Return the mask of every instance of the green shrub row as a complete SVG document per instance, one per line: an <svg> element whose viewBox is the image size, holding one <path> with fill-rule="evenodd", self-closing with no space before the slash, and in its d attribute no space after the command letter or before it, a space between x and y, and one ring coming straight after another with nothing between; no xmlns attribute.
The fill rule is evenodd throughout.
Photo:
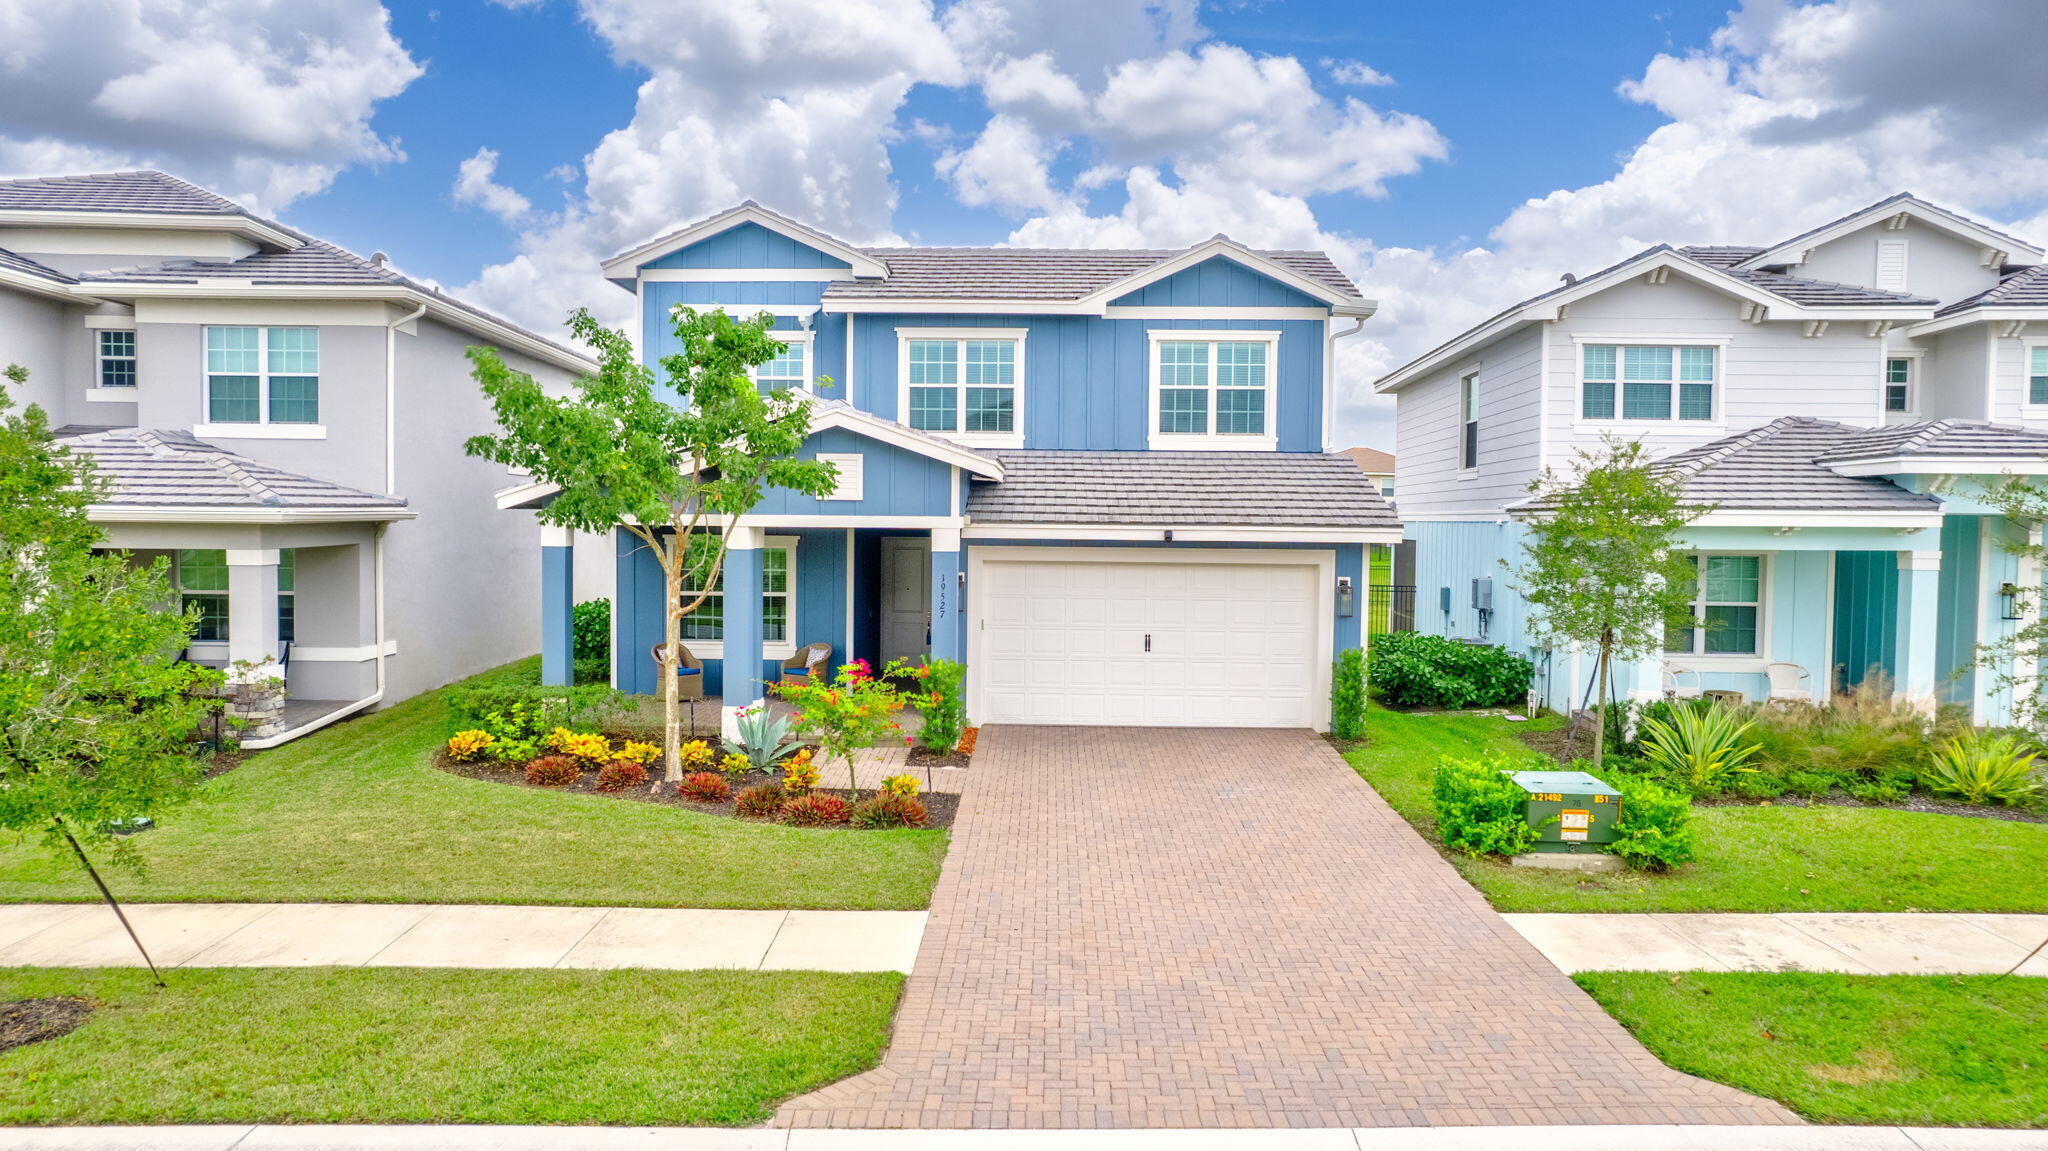
<svg viewBox="0 0 2048 1151"><path fill-rule="evenodd" d="M1432 795L1439 836L1445 847L1472 856L1512 856L1528 850L1539 840L1540 830L1529 825L1525 817L1526 793L1511 782L1510 773L1544 765L1496 752L1480 759L1443 758L1433 773ZM1690 800L1683 792L1668 790L1640 776L1613 774L1607 779L1621 794L1621 810L1616 822L1617 842L1600 847L1638 870L1663 871L1690 861L1696 853L1696 833L1690 824Z"/></svg>
<svg viewBox="0 0 2048 1151"><path fill-rule="evenodd" d="M1371 686L1382 702L1398 707L1429 707L1455 709L1524 705L1534 675L1531 661L1504 648L1473 644L1420 633L1395 633L1372 637L1367 665Z"/></svg>

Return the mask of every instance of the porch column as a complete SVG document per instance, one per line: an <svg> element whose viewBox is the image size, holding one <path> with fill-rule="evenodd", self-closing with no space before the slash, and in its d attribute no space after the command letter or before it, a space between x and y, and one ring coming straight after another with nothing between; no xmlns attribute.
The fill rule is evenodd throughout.
<svg viewBox="0 0 2048 1151"><path fill-rule="evenodd" d="M225 549L225 560L229 570L228 660L260 664L279 656L278 613L278 570L280 557L278 549L231 549Z"/></svg>
<svg viewBox="0 0 2048 1151"><path fill-rule="evenodd" d="M1901 697L1935 706L1938 674L1936 652L1938 593L1941 559L1940 550L1897 552L1898 580L1896 643L1896 691Z"/></svg>
<svg viewBox="0 0 2048 1151"><path fill-rule="evenodd" d="M960 532L956 529L933 529L931 538L930 653L932 659L945 659L958 662L964 660L962 618L964 606L964 589L960 577L963 568Z"/></svg>
<svg viewBox="0 0 2048 1151"><path fill-rule="evenodd" d="M726 739L738 739L735 712L760 702L764 697L762 681L763 641L762 611L763 581L761 549L763 541L761 529L741 526L733 531L723 567L722 582L724 611L721 728Z"/></svg>
<svg viewBox="0 0 2048 1151"><path fill-rule="evenodd" d="M566 528L543 524L541 528L541 635L542 683L549 685L570 685L573 681L573 532Z"/></svg>

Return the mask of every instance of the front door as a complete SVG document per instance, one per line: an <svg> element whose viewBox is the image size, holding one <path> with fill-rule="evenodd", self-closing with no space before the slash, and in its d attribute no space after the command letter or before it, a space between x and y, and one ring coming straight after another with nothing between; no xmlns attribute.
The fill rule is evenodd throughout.
<svg viewBox="0 0 2048 1151"><path fill-rule="evenodd" d="M880 627L881 654L884 662L897 659L915 660L928 654L930 623L930 542L928 537L885 537L882 541Z"/></svg>

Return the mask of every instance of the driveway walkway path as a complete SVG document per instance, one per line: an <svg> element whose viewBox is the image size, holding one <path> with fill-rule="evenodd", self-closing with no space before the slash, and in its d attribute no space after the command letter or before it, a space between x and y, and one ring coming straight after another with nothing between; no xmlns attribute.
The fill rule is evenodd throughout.
<svg viewBox="0 0 2048 1151"><path fill-rule="evenodd" d="M1321 740L1305 732L985 727L915 968L882 1067L785 1104L777 1123L794 1127L1328 1127L1501 1124L1784 1124L1798 1121L1780 1106L1666 1069L1499 917Z"/></svg>
<svg viewBox="0 0 2048 1151"><path fill-rule="evenodd" d="M172 903L123 905L131 923L160 967L392 966L491 968L733 968L766 970L909 971L927 914L919 911L769 911L482 905ZM141 965L141 958L109 909L99 904L0 904L0 966L100 967Z"/></svg>
<svg viewBox="0 0 2048 1151"><path fill-rule="evenodd" d="M1503 917L1562 971L1631 970L1682 971L1817 971L1883 975L1998 974L2016 968L2019 975L2048 977L2048 949L2027 958L2048 936L2048 915L1953 913L1801 913L1624 913L1510 914Z"/></svg>

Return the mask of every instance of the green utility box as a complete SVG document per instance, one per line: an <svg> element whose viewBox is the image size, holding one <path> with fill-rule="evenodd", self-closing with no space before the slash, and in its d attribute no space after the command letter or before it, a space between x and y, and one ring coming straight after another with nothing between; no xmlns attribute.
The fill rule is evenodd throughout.
<svg viewBox="0 0 2048 1151"><path fill-rule="evenodd" d="M1620 793L1587 773L1567 771L1528 771L1512 773L1510 779L1527 794L1524 818L1539 831L1539 840L1529 849L1534 852L1577 852L1616 840L1614 825L1620 813L1621 801Z"/></svg>

